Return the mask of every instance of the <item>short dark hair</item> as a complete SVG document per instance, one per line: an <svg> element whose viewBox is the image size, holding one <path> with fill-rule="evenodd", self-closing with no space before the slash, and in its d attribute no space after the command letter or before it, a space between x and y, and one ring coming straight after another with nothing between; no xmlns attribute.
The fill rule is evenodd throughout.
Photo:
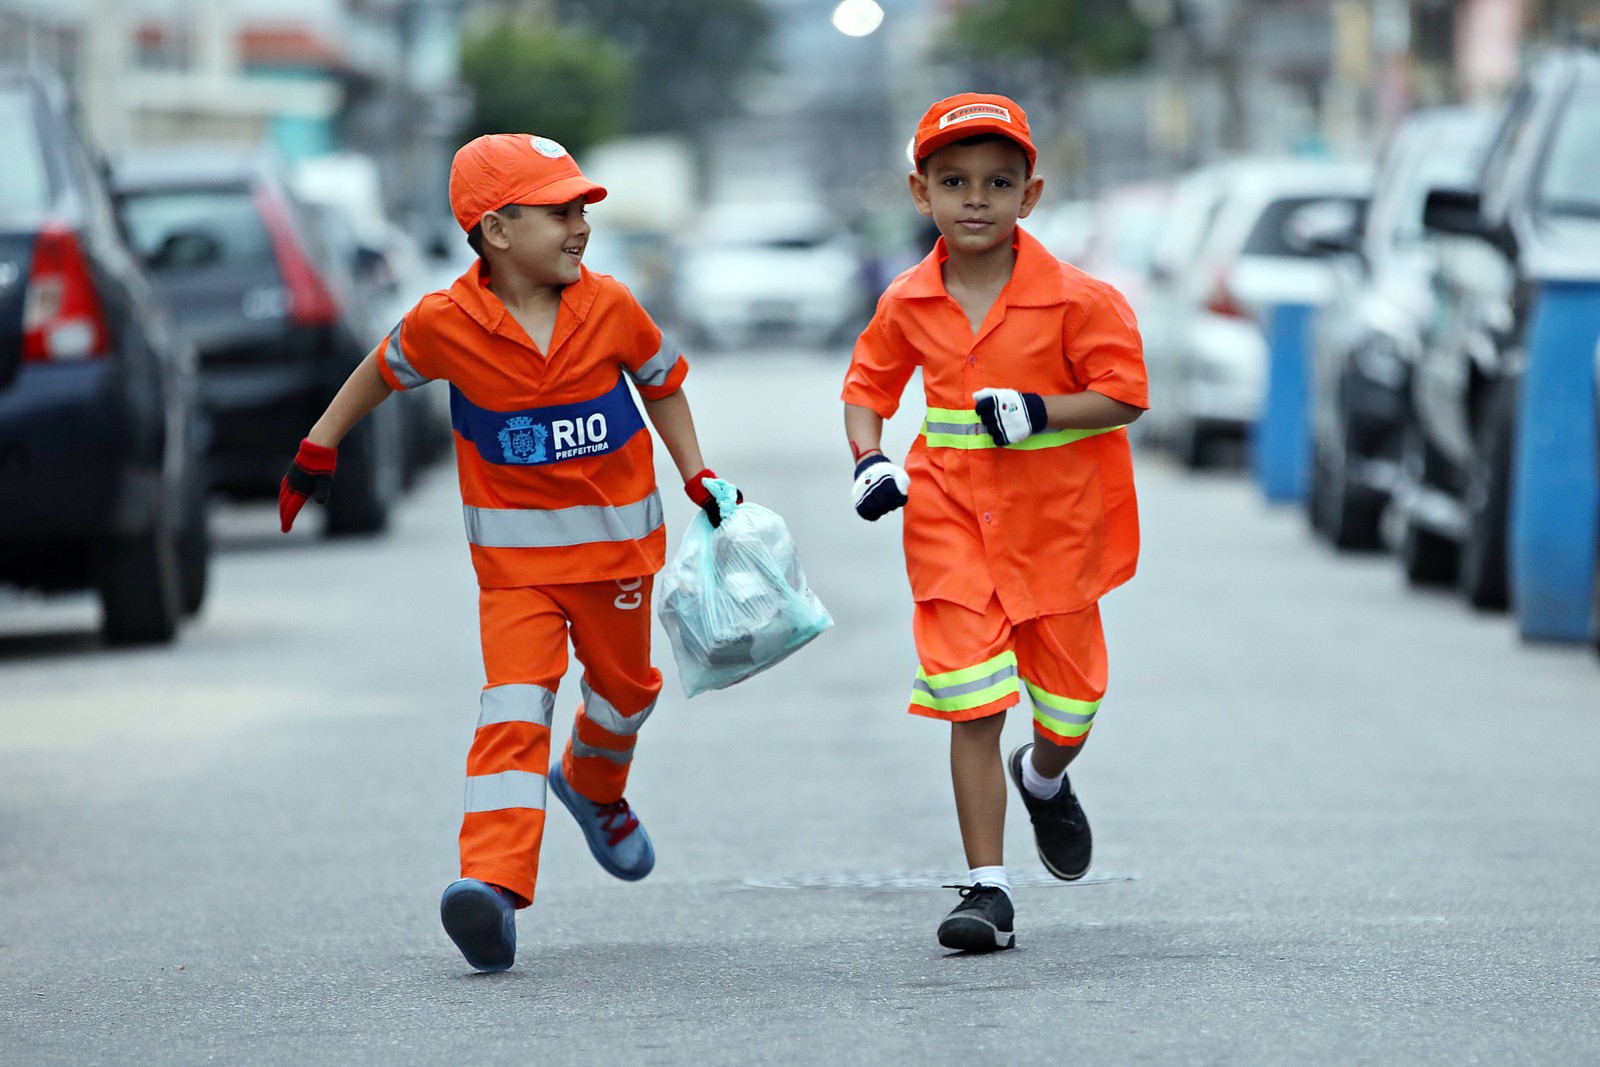
<svg viewBox="0 0 1600 1067"><path fill-rule="evenodd" d="M1026 150L1015 140L1002 134L994 133L982 133L941 145L940 149L954 145L961 146L972 146L995 142L1002 142L1016 148L1024 157L1025 177L1032 177L1032 163L1028 161ZM933 153L931 151L918 162L918 173L926 174L926 163Z"/></svg>
<svg viewBox="0 0 1600 1067"><path fill-rule="evenodd" d="M467 242L474 253L482 259L483 254L482 221L473 225L466 235ZM520 204L508 204L495 209L496 213L500 214L512 219L520 218L521 210Z"/></svg>

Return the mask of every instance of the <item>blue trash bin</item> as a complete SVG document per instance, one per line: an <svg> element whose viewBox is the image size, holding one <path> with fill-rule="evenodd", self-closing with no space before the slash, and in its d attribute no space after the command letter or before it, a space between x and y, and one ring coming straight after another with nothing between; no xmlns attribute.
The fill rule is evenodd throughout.
<svg viewBox="0 0 1600 1067"><path fill-rule="evenodd" d="M1600 344L1600 280L1541 280L1537 284L1527 335L1527 364L1520 396L1513 467L1509 539L1513 609L1520 635L1529 640L1585 641L1593 637L1593 601L1600 536L1600 430L1597 426L1596 344Z"/></svg>
<svg viewBox="0 0 1600 1067"><path fill-rule="evenodd" d="M1263 405L1251 434L1251 463L1253 474L1266 499L1273 502L1303 502L1309 490L1312 439L1309 412L1311 385L1311 350L1315 305L1296 303L1271 304L1264 315L1268 348L1267 380Z"/></svg>

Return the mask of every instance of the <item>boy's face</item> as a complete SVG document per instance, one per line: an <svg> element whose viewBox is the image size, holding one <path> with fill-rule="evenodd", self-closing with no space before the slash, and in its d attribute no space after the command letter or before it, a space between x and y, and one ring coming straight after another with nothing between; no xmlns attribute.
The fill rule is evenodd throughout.
<svg viewBox="0 0 1600 1067"><path fill-rule="evenodd" d="M910 174L910 191L920 213L933 218L951 254L979 254L1011 242L1017 220L1028 216L1038 201L1044 184L1040 177L1027 175L1027 159L1021 147L1006 140L992 140L970 145L952 144L936 150L925 160L922 171Z"/></svg>
<svg viewBox="0 0 1600 1067"><path fill-rule="evenodd" d="M498 252L496 259L525 275L529 280L541 285L562 286L577 282L581 276L581 261L591 229L585 217L585 198L579 197L563 204L545 205L521 205L516 219L496 211L485 213L482 222L484 244Z"/></svg>

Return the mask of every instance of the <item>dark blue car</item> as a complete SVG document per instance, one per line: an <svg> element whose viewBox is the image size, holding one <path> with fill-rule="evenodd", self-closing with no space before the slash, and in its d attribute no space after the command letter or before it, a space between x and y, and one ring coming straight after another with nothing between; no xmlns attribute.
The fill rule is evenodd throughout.
<svg viewBox="0 0 1600 1067"><path fill-rule="evenodd" d="M171 641L184 614L198 611L204 596L209 556L203 424L198 402L194 351L172 330L115 221L101 169L75 127L64 90L51 76L37 71L0 69L0 321L0 583L47 591L96 588L104 606L104 635L115 643Z"/></svg>

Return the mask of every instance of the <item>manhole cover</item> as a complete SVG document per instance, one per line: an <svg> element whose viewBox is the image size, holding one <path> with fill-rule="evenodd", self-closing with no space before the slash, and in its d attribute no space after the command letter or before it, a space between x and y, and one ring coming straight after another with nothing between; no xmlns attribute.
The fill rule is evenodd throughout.
<svg viewBox="0 0 1600 1067"><path fill-rule="evenodd" d="M768 889L857 889L932 890L965 883L965 877L951 872L805 873L743 879L745 887ZM1044 888L1091 885L1133 881L1138 877L1132 874L1104 873L1091 874L1075 882L1064 882L1044 873L1011 873L1010 878L1013 888Z"/></svg>

